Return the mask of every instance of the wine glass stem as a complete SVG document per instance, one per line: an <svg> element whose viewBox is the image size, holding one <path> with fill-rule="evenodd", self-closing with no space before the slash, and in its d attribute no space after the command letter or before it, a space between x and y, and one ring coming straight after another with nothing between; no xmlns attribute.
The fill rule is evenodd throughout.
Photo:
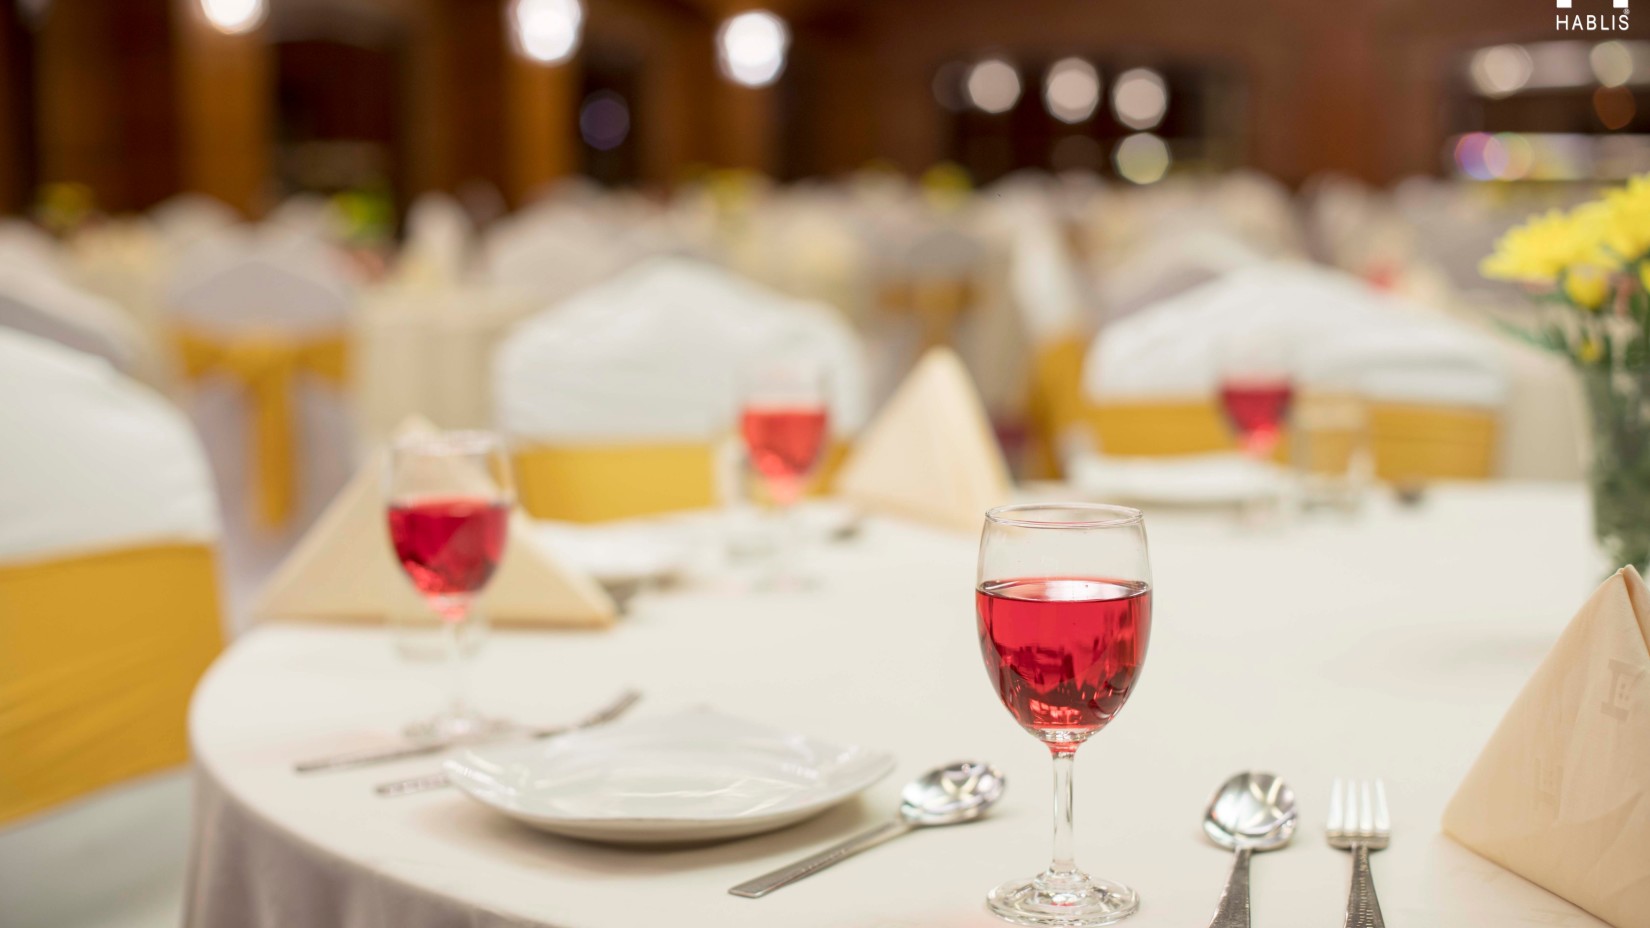
<svg viewBox="0 0 1650 928"><path fill-rule="evenodd" d="M1053 852L1049 872L1052 876L1063 876L1076 873L1077 869L1074 859L1074 841L1073 772L1076 752L1073 748L1052 750L1053 770Z"/></svg>
<svg viewBox="0 0 1650 928"><path fill-rule="evenodd" d="M470 711L468 700L468 676L463 653L463 631L469 619L469 607L467 603L456 607L448 614L443 616L443 627L446 651L446 659L449 669L449 690L450 712L453 718L460 719L467 717Z"/></svg>

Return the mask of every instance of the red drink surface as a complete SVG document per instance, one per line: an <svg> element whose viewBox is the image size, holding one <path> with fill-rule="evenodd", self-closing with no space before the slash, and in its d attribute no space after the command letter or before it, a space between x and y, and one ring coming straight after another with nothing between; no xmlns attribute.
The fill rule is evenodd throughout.
<svg viewBox="0 0 1650 928"><path fill-rule="evenodd" d="M499 501L482 498L438 498L389 507L388 518L391 540L400 563L420 593L432 598L479 592L487 582L501 557L507 532L508 508Z"/></svg>
<svg viewBox="0 0 1650 928"><path fill-rule="evenodd" d="M802 483L820 458L826 440L827 410L823 407L756 407L745 408L741 418L741 432L755 468L765 479L780 502L791 503L800 492Z"/></svg>
<svg viewBox="0 0 1650 928"><path fill-rule="evenodd" d="M1144 582L1088 578L1032 578L992 581L981 585L976 594L978 628L984 661L1001 700L1022 726L1037 732L1068 736L1062 740L1079 741L1108 724L1130 696L1146 653L1151 627L1151 592Z"/></svg>
<svg viewBox="0 0 1650 928"><path fill-rule="evenodd" d="M1224 383L1220 390L1221 400L1228 418L1243 444L1253 449L1265 451L1279 438L1292 398L1292 386L1287 380L1237 380Z"/></svg>

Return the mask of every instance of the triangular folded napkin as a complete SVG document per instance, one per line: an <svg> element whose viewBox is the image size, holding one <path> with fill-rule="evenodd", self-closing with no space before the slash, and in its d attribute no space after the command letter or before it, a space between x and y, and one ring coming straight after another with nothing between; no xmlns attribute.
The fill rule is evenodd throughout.
<svg viewBox="0 0 1650 928"><path fill-rule="evenodd" d="M957 355L946 347L931 348L859 439L835 486L839 495L870 510L919 520L963 531L978 531L986 510L1007 501L1011 491L1008 470L977 391Z"/></svg>
<svg viewBox="0 0 1650 928"><path fill-rule="evenodd" d="M1620 928L1650 927L1650 588L1630 565L1609 578L1583 605L1514 702L1444 812L1444 832L1472 850Z"/></svg>
<svg viewBox="0 0 1650 928"><path fill-rule="evenodd" d="M260 592L252 610L258 620L380 621L391 615L427 610L396 561L388 535L382 485L385 451L380 450L333 501ZM537 538L528 517L518 507L511 513L508 539L501 562L477 605L495 623L548 626L606 626L617 615L612 601L594 580L556 561ZM434 431L427 421L416 419L404 423L397 435Z"/></svg>

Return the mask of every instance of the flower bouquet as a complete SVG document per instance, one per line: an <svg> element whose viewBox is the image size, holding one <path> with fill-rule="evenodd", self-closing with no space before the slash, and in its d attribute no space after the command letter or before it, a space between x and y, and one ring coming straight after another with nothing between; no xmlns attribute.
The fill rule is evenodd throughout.
<svg viewBox="0 0 1650 928"><path fill-rule="evenodd" d="M1650 566L1650 176L1645 174L1567 212L1553 210L1505 233L1480 269L1486 277L1518 282L1537 295L1549 310L1536 327L1521 331L1536 344L1567 357L1581 378L1589 409L1592 433L1590 475L1596 536L1613 569L1629 563L1643 571Z"/></svg>

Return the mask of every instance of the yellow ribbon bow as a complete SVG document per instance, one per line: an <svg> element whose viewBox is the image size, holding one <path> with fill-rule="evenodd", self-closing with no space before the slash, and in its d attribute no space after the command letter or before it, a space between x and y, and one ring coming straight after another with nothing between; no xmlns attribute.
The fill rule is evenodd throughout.
<svg viewBox="0 0 1650 928"><path fill-rule="evenodd" d="M341 386L347 372L347 344L343 335L325 335L301 339L267 332L226 337L181 330L176 338L185 373L194 381L217 375L233 379L246 391L252 408L251 459L256 465L254 517L259 525L272 528L282 526L295 508L297 445L293 392L299 374L309 373Z"/></svg>

